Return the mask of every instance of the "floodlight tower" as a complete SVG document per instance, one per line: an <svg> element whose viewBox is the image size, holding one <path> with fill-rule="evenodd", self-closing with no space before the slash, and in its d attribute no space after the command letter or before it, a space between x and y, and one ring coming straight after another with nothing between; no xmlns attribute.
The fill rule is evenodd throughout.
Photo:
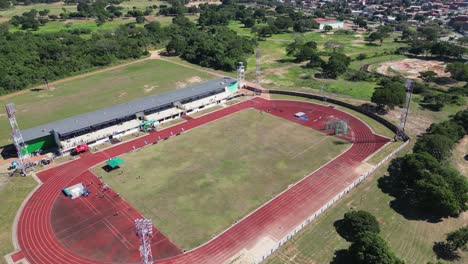
<svg viewBox="0 0 468 264"><path fill-rule="evenodd" d="M405 128L409 112L413 88L412 87L412 81L411 79L407 79L405 83L406 95L405 105L401 113L397 136L401 138L402 138L404 131L405 133Z"/></svg>
<svg viewBox="0 0 468 264"><path fill-rule="evenodd" d="M260 60L261 54L259 49L257 49L256 52L256 83L257 87L260 87Z"/></svg>
<svg viewBox="0 0 468 264"><path fill-rule="evenodd" d="M244 62L239 62L239 66L237 68L237 73L238 89L240 89L244 87L245 73L245 67L243 63Z"/></svg>
<svg viewBox="0 0 468 264"><path fill-rule="evenodd" d="M29 155L28 155L26 147L26 144L25 144L16 119L16 111L15 107L13 103L8 103L5 107L9 121L12 132L11 133L11 137L13 141L13 143L17 151L18 156L19 160L19 164L22 175L26 175L25 160ZM24 152L23 154L23 150L24 148Z"/></svg>
<svg viewBox="0 0 468 264"><path fill-rule="evenodd" d="M151 250L151 240L153 236L153 228L152 221L149 219L135 219L135 225L137 236L139 237L140 245L140 251L141 263L144 264L152 264L153 262L153 256Z"/></svg>

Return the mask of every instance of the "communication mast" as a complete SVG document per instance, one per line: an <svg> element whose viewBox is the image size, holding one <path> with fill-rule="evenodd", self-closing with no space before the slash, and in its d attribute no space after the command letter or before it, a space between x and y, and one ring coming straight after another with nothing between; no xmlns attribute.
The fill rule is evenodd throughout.
<svg viewBox="0 0 468 264"><path fill-rule="evenodd" d="M245 73L245 67L243 63L244 62L239 62L239 66L237 68L237 73L238 89L240 89L244 87Z"/></svg>
<svg viewBox="0 0 468 264"><path fill-rule="evenodd" d="M12 132L11 133L11 137L13 141L13 143L17 151L17 153L19 160L19 168L22 174L26 175L25 159L29 156L28 152L27 151L26 144L25 144L16 119L16 111L15 107L13 103L8 103L5 107L9 121Z"/></svg>
<svg viewBox="0 0 468 264"><path fill-rule="evenodd" d="M259 49L257 49L256 52L256 83L257 87L260 87L260 60L261 54Z"/></svg>
<svg viewBox="0 0 468 264"><path fill-rule="evenodd" d="M406 95L405 105L403 109L402 110L398 127L398 131L397 136L401 139L403 139L405 130L405 128L409 112L413 88L412 87L412 80L408 79L407 79L405 83Z"/></svg>
<svg viewBox="0 0 468 264"><path fill-rule="evenodd" d="M153 235L153 228L152 221L149 219L135 219L135 225L137 236L139 237L140 247L140 251L141 263L144 264L152 264L153 262L153 256L151 250L151 242Z"/></svg>

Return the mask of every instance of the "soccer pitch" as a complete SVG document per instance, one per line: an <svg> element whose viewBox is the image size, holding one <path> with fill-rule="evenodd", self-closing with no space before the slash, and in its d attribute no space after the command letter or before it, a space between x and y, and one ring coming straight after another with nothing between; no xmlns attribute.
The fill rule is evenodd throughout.
<svg viewBox="0 0 468 264"><path fill-rule="evenodd" d="M255 110L243 110L170 139L121 156L125 161L121 168L107 173L102 169L104 163L97 166L92 170L147 218L151 218L157 228L182 249L191 249L206 242L251 212L288 187L344 151L350 144L335 137L327 136L319 132L284 119Z"/></svg>

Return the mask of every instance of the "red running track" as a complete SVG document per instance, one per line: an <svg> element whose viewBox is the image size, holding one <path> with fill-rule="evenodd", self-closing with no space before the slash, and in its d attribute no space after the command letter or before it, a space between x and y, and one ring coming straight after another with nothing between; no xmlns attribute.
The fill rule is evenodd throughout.
<svg viewBox="0 0 468 264"><path fill-rule="evenodd" d="M97 197L80 198L75 202L91 205L88 209L82 208L70 213L77 215L88 210L95 213L83 218L67 227L67 212L59 213L62 202L61 189L73 183L93 179L98 180L87 170L111 157L117 156L163 139L248 108L255 108L315 129L323 129L326 118L331 116L349 119L349 133L343 137L352 142L352 146L345 152L270 201L213 239L193 250L183 253L158 231L153 242L153 251L160 243L164 245L155 256L156 263L222 263L236 256L244 249L250 249L263 238L267 237L277 242L359 176L359 172L355 170L366 158L388 142L388 139L374 134L366 124L353 116L330 107L302 102L278 100L269 101L259 98L254 98L168 128L93 154L83 155L81 158L39 173L38 176L43 183L32 195L21 212L17 226L17 237L19 248L30 263L52 264L57 263L125 263L138 262L137 253L138 245L129 225L140 214L123 200L108 193L106 199ZM96 232L81 233L88 224L81 221L90 221L94 224L114 218L109 215L115 210L122 212L111 224L104 227L114 231L112 235L105 235L96 228ZM292 116L297 111L306 112L311 120L303 121ZM111 206L112 210L99 209L99 204L105 201ZM124 244L129 253L121 253ZM73 210L67 206L68 211Z"/></svg>

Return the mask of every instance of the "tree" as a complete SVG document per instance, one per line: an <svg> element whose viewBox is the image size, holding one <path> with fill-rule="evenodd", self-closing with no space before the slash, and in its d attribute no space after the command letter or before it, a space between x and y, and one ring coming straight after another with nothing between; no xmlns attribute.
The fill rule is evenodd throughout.
<svg viewBox="0 0 468 264"><path fill-rule="evenodd" d="M468 241L468 225L457 230L451 232L447 234L446 242L449 247L452 251L455 251L459 249L466 249L466 248Z"/></svg>
<svg viewBox="0 0 468 264"><path fill-rule="evenodd" d="M465 132L464 128L460 125L454 120L449 120L439 123L435 123L430 126L426 131L426 134L441 135L445 136L450 139L453 143L457 142L464 137L466 132Z"/></svg>
<svg viewBox="0 0 468 264"><path fill-rule="evenodd" d="M312 59L310 58L315 55L317 46L316 42L312 41L302 44L301 41L300 41L296 39L293 43L291 43L286 47L286 51L288 56L294 56L296 62L300 62L308 60Z"/></svg>
<svg viewBox="0 0 468 264"><path fill-rule="evenodd" d="M406 91L403 83L393 81L383 82L383 85L376 88L372 96L371 101L377 105L381 109L385 109L385 107L392 109L396 106L402 105L405 99L406 95Z"/></svg>
<svg viewBox="0 0 468 264"><path fill-rule="evenodd" d="M329 32L329 31L333 30L333 27L329 25L325 25L323 28L323 29L325 32Z"/></svg>
<svg viewBox="0 0 468 264"><path fill-rule="evenodd" d="M379 40L381 41L381 45L382 43L384 38L382 34L379 32L374 32L370 34L367 39L371 43L376 41Z"/></svg>
<svg viewBox="0 0 468 264"><path fill-rule="evenodd" d="M285 17L281 16L282 17L279 17L274 20L274 24L276 28L278 28L279 31L287 31L289 27L290 27L293 25L293 21L289 17Z"/></svg>
<svg viewBox="0 0 468 264"><path fill-rule="evenodd" d="M11 5L9 0L0 0L0 9L6 9L10 8Z"/></svg>
<svg viewBox="0 0 468 264"><path fill-rule="evenodd" d="M459 81L468 81L468 64L465 64L461 62L453 62L455 63L451 63L447 64L446 71L449 72L450 72L452 78Z"/></svg>
<svg viewBox="0 0 468 264"><path fill-rule="evenodd" d="M136 23L140 24L144 23L146 19L145 18L144 16L137 16L136 19Z"/></svg>
<svg viewBox="0 0 468 264"><path fill-rule="evenodd" d="M420 78L421 78L427 82L430 82L434 80L434 79L437 75L438 74L433 71L426 71L418 73L420 74Z"/></svg>
<svg viewBox="0 0 468 264"><path fill-rule="evenodd" d="M367 264L371 263L388 264L400 264L405 263L397 258L394 254L390 249L387 244L378 234L370 232L363 232L356 241L352 243L349 249L349 253L352 259L357 264Z"/></svg>
<svg viewBox="0 0 468 264"><path fill-rule="evenodd" d="M255 19L251 17L246 18L243 22L244 24L244 27L248 28L252 28L255 24Z"/></svg>
<svg viewBox="0 0 468 264"><path fill-rule="evenodd" d="M457 124L461 126L465 129L465 133L468 134L468 109L467 109L457 112L453 118L453 121L457 123Z"/></svg>
<svg viewBox="0 0 468 264"><path fill-rule="evenodd" d="M322 68L324 74L329 78L335 78L339 75L345 73L350 63L350 59L346 55L339 53L333 53L330 57L327 63L323 63Z"/></svg>
<svg viewBox="0 0 468 264"><path fill-rule="evenodd" d="M379 224L374 216L366 211L360 210L358 211L353 211L345 213L342 225L342 231L343 229L346 233L348 241L353 241L360 236L363 232L370 232L378 234L380 230Z"/></svg>
<svg viewBox="0 0 468 264"><path fill-rule="evenodd" d="M333 51L333 53L340 51L342 51L344 48L342 44L338 42L334 41L328 41L324 43L324 46L325 48Z"/></svg>
<svg viewBox="0 0 468 264"><path fill-rule="evenodd" d="M321 58L317 52L313 52L315 53L312 53L309 59L310 59L306 66L308 68L316 68L320 67L325 63Z"/></svg>
<svg viewBox="0 0 468 264"><path fill-rule="evenodd" d="M367 26L367 22L361 17L356 18L353 22L356 25L361 28L366 28Z"/></svg>
<svg viewBox="0 0 468 264"><path fill-rule="evenodd" d="M426 134L419 138L414 147L414 152L427 152L435 158L439 160L444 160L450 157L452 148L454 144L454 142L446 136L437 134Z"/></svg>

